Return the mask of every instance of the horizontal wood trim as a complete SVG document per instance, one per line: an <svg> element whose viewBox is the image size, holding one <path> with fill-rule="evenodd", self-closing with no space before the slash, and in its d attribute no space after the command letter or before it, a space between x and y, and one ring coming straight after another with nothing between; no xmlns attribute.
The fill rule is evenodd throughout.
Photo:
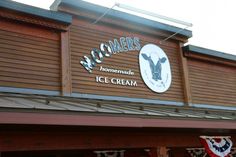
<svg viewBox="0 0 236 157"><path fill-rule="evenodd" d="M15 77L25 79L30 79L28 78L35 80L49 81L58 82L59 78L57 77L50 77L40 74L39 72L34 74L31 72L27 74L24 74L24 72L22 73L13 73L10 71L4 70L6 71L1 71L0 76L13 77Z"/></svg>
<svg viewBox="0 0 236 157"><path fill-rule="evenodd" d="M47 39L43 38L30 35L23 34L19 34L14 32L4 30L0 30L0 37L1 37L6 40L22 42L26 43L30 44L39 45L44 47L53 48L59 48L59 45L57 44L54 43L56 42L49 38L50 39ZM25 37L23 41L22 41L22 37Z"/></svg>
<svg viewBox="0 0 236 157"><path fill-rule="evenodd" d="M40 124L63 125L93 126L97 126L130 127L134 127L138 128L142 127L161 128L161 127L166 128L190 128L194 129L198 128L215 129L236 129L235 122L233 121L221 121L193 120L187 119L189 120L173 119L165 119L134 117L109 116L99 116L71 114L59 114L53 113L55 114L37 113L30 113L19 112L15 113L7 112L1 112L2 117L0 120L0 124L33 124L35 125Z"/></svg>
<svg viewBox="0 0 236 157"><path fill-rule="evenodd" d="M212 93L214 94L209 94L202 96L199 98L200 97L195 97L196 100L203 100L203 98L206 98L212 101L216 102L220 101L218 102L222 101L220 102L224 101L228 101L230 103L235 103L230 101L235 97L235 94L230 94L226 96L228 97L223 96L222 97L223 93ZM201 94L201 91L196 91L198 92L193 92L193 94Z"/></svg>
<svg viewBox="0 0 236 157"><path fill-rule="evenodd" d="M5 53L4 51L0 53L1 55L1 57L9 59L12 59L24 61L29 61L42 64L56 65L59 64L59 60L57 59L51 60L42 58L38 58L38 56L33 56L33 57L19 54L19 53L12 54L10 53Z"/></svg>
<svg viewBox="0 0 236 157"><path fill-rule="evenodd" d="M26 62L22 60L13 59L5 58L6 59L0 58L1 63L2 62L6 61L4 62L12 63L16 63L24 65L29 65L30 66L31 65L40 67L51 68L58 69L60 68L56 65L50 64L45 64L34 62L28 61Z"/></svg>
<svg viewBox="0 0 236 157"><path fill-rule="evenodd" d="M55 31L38 27L34 25L29 24L19 23L13 21L9 21L4 19L0 17L1 25L0 24L0 29L6 31L18 33L22 34L29 35L42 38L55 40L59 40L59 35Z"/></svg>
<svg viewBox="0 0 236 157"><path fill-rule="evenodd" d="M231 82L235 81L236 77L230 74L230 71L229 73L225 73L227 71L222 72L224 71L220 72L221 71L216 72L210 71L205 70L205 71L200 70L196 70L192 68L191 67L191 71L194 72L191 74L197 78L207 77L206 78L206 79L211 80L215 80L215 76L220 75L222 75L223 72L224 74L225 72L224 78L225 76L224 80L218 80L214 83L219 83L227 81ZM204 81L203 79L202 81Z"/></svg>
<svg viewBox="0 0 236 157"><path fill-rule="evenodd" d="M234 67L226 65L213 63L211 62L205 62L197 60L192 59L188 59L188 63L190 75L191 89L192 87L193 103L196 104L209 104L219 106L236 106L236 71Z"/></svg>
<svg viewBox="0 0 236 157"><path fill-rule="evenodd" d="M4 23L0 27L0 67L0 86L7 87L28 88L32 89L49 90L53 90L60 91L61 86L60 79L60 50L59 35L54 31L42 28L21 23L9 22L9 21L0 19Z"/></svg>
<svg viewBox="0 0 236 157"><path fill-rule="evenodd" d="M203 67L204 69L205 70L200 73L206 74L210 72L216 74L221 74L223 72L230 72L225 74L232 77L233 76L228 73L232 72L235 68L234 67L222 65L217 64L213 64L202 61L194 60L188 60L190 61L189 63L189 67L192 69L201 70ZM200 64L196 64L197 61ZM218 70L215 70L216 68ZM214 70L212 70L213 68Z"/></svg>
<svg viewBox="0 0 236 157"><path fill-rule="evenodd" d="M186 51L185 50L184 54L186 57L194 59L198 59L202 61L212 62L213 63L226 65L236 67L236 63L233 61L221 58L219 58L211 56L200 54L195 54L194 52Z"/></svg>
<svg viewBox="0 0 236 157"><path fill-rule="evenodd" d="M21 52L28 53L33 53L35 55L39 54L40 55L48 56L50 59L52 55L54 57L59 57L59 54L54 51L41 50L40 48L40 50L33 48L35 49L33 49L29 47L27 47L21 46ZM13 52L17 52L19 51L19 47L16 45L11 45L11 47L10 47L6 44L2 44L0 43L1 48L5 50L6 52L7 50L5 49L8 49L9 52L10 50L13 54ZM49 51L50 53L50 54L48 53Z"/></svg>
<svg viewBox="0 0 236 157"><path fill-rule="evenodd" d="M19 46L26 47L34 49L47 51L51 52L51 51L55 52L55 50L59 50L58 48L54 49L56 48L51 48L42 46L35 44L24 43L24 41L20 42L19 41L7 40L3 37L2 39L0 36L1 42L2 44L6 44L10 45ZM54 44L56 44L55 42ZM46 41L45 42L46 44Z"/></svg>
<svg viewBox="0 0 236 157"><path fill-rule="evenodd" d="M22 88L36 89L41 90L47 90L56 91L60 91L61 87L59 86L44 85L35 83L36 84L31 83L27 83L27 80L25 83L17 82L19 81L14 82L10 82L9 80L5 81L1 81L1 87L7 87ZM46 95L48 94L46 93L45 93ZM15 91L10 91L13 92ZM21 93L20 91L19 93Z"/></svg>
<svg viewBox="0 0 236 157"><path fill-rule="evenodd" d="M18 64L18 63L13 64L10 62L5 62L2 60L1 59L0 65L1 71L6 71L16 73L17 71L23 74L41 74L42 72L42 75L46 75L52 77L58 77L59 69L53 69L46 67L34 66L32 65L30 66L26 64L27 65L22 64Z"/></svg>
<svg viewBox="0 0 236 157"><path fill-rule="evenodd" d="M1 76L1 81L17 82L20 83L26 83L26 82L30 84L30 83L35 84L39 84L51 86L59 86L59 82L54 82L50 81L52 82L47 81L34 79L30 78L21 78L13 77Z"/></svg>
<svg viewBox="0 0 236 157"><path fill-rule="evenodd" d="M5 9L1 9L0 13L0 17L16 21L16 20L19 21L28 23L33 24L40 26L56 29L61 30L66 30L67 28L67 24L64 24L60 22L56 22L48 19L25 14L25 13L18 12L14 12L10 10Z"/></svg>
<svg viewBox="0 0 236 157"><path fill-rule="evenodd" d="M202 80L200 81L198 80L203 78L193 78L195 79L191 79L192 83L193 88L194 87L197 87L206 89L210 89L207 87L211 86L211 91L212 89L217 91L214 92L218 92L219 90L219 89L223 88L225 89L221 92L234 91L235 91L235 87L234 85L226 84L224 83L226 82L221 81L223 82L211 83L210 84L208 83L215 80L211 79L207 80Z"/></svg>
<svg viewBox="0 0 236 157"><path fill-rule="evenodd" d="M14 49L5 48L1 48L1 54L7 54L17 56L20 52L21 56L28 58L26 57L33 57L31 58L35 57L39 59L39 60L42 59L43 61L46 60L49 62L51 61L49 60L54 61L59 61L58 57L46 55L34 53L34 54L31 52L21 51Z"/></svg>

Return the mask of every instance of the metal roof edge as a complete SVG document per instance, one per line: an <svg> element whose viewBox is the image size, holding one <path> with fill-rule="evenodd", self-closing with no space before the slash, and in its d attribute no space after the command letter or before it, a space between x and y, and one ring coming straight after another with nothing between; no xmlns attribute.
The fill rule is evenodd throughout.
<svg viewBox="0 0 236 157"><path fill-rule="evenodd" d="M140 24L145 25L149 27L155 28L174 33L177 32L179 32L178 34L182 35L188 38L192 37L192 31L188 30L182 30L180 33L179 31L183 28L180 28L162 23L155 21L151 20L141 17L127 13L119 11L112 9L106 14L112 17L118 18L124 20ZM50 8L53 10L57 10L58 7L63 4L73 7L81 9L85 9L89 11L95 12L101 14L102 14L108 10L110 8L108 8L94 4L80 0L56 0L51 6Z"/></svg>
<svg viewBox="0 0 236 157"><path fill-rule="evenodd" d="M210 109L219 110L232 111L236 111L236 107L230 106L221 106L217 105L205 104L191 104L190 106L192 107L204 109Z"/></svg>
<svg viewBox="0 0 236 157"><path fill-rule="evenodd" d="M137 98L133 98L114 96L108 96L89 94L73 93L70 95L65 96L61 96L60 92L58 91L43 90L26 88L5 87L0 87L0 93L10 94L29 95L33 96L33 95L37 96L39 95L47 97L51 97L52 95L55 99L58 98L62 98L66 100L74 99L79 98L77 99L92 100L96 100L101 101L99 100L108 101L119 102L137 103L142 104L149 105L153 107L156 106L161 107L175 107L173 108L180 107L185 107L183 102L179 102L162 100L149 99ZM227 106L208 104L191 104L190 107L193 107L199 109L212 109L217 110L232 111L236 111L236 107L231 106Z"/></svg>
<svg viewBox="0 0 236 157"><path fill-rule="evenodd" d="M72 16L68 14L58 12L54 11L52 11L28 5L16 2L15 2L8 0L1 0L0 3L0 8L3 8L20 12L33 15L35 16L39 16L40 17L45 18L59 22L67 24L70 24L72 21Z"/></svg>
<svg viewBox="0 0 236 157"><path fill-rule="evenodd" d="M189 51L201 54L212 56L225 59L229 60L236 61L236 55L231 54L227 54L223 52L213 50L205 48L192 45L186 45L188 46L184 46L183 49L185 51Z"/></svg>
<svg viewBox="0 0 236 157"><path fill-rule="evenodd" d="M190 119L203 120L212 120L216 119L221 120L235 120L235 110L225 110L221 110L214 108L211 109L202 107L192 106L185 107L175 106L163 106L157 105L153 106L149 105L147 106L143 104L133 103L132 104L123 102L115 103L112 101L102 101L98 100L78 99L70 99L66 98L37 95L15 94L4 93L0 93L0 111L21 111L39 113L45 112L50 113L59 113L74 114L75 112L79 112L88 115L94 115L98 116L98 114L102 115L123 116L130 116L138 118L160 118L177 119L175 118L190 120Z"/></svg>
<svg viewBox="0 0 236 157"><path fill-rule="evenodd" d="M132 98L121 96L107 96L101 95L89 94L73 93L72 92L71 97L77 98L90 99L100 100L117 101L127 102L140 103L144 103L148 104L163 105L172 106L170 105L177 106L184 106L184 104L183 102L171 101L163 100L153 99L137 98Z"/></svg>
<svg viewBox="0 0 236 157"><path fill-rule="evenodd" d="M14 93L27 94L40 95L55 96L60 96L60 91L43 90L37 89L25 88L9 87L0 86L0 92L9 93Z"/></svg>

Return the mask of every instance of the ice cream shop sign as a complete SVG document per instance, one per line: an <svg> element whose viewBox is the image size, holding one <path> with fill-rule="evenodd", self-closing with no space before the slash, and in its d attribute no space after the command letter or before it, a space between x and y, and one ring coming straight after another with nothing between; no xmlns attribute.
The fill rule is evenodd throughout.
<svg viewBox="0 0 236 157"><path fill-rule="evenodd" d="M100 43L100 49L93 48L90 53L90 57L84 56L84 59L80 61L81 65L90 73L92 73L93 69L97 64L101 64L106 57L111 57L116 54L132 51L139 51L139 66L142 79L149 88L153 91L158 93L162 93L166 91L170 87L171 83L171 71L170 64L168 58L163 50L159 46L152 44L147 44L141 47L140 41L138 37L121 37L120 39L116 39L110 40L106 43ZM115 77L95 76L95 80L97 83L112 84L126 86L134 86L132 87L138 86L137 80L133 79L127 79ZM133 69L124 69L117 67L116 68L106 67L101 65L98 70L105 73L110 73L115 74L132 76L136 75L140 76L140 75L135 73Z"/></svg>

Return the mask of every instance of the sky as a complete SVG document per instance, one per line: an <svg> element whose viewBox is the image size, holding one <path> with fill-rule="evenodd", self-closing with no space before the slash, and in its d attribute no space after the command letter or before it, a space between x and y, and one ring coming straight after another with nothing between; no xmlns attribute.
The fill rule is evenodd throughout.
<svg viewBox="0 0 236 157"><path fill-rule="evenodd" d="M214 50L232 54L236 55L236 10L235 8L236 4L236 0L85 0L87 1L107 7L110 7L117 3L125 4L130 6L144 10L155 13L173 18L193 24L193 27L187 28L193 32L193 37L189 39L188 44L190 44ZM52 4L54 0L14 0L16 1L30 5L35 6L46 9ZM178 25L157 19L151 19L169 24L183 28L184 26ZM114 9L120 9L115 7ZM147 18L151 18L146 16L145 16Z"/></svg>

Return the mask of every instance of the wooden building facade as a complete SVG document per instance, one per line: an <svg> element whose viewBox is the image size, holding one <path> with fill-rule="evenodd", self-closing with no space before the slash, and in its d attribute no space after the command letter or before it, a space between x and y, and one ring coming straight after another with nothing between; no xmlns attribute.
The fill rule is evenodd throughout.
<svg viewBox="0 0 236 157"><path fill-rule="evenodd" d="M181 157L188 156L187 149L203 147L199 141L199 136L203 135L222 136L231 136L232 143L236 143L236 56L191 45L183 46L193 34L190 30L184 30L167 41L162 41L182 28L175 27L112 9L102 18L98 22L97 19L109 9L86 2L74 0L56 0L52 5L50 11L6 0L1 0L0 5L0 157L22 156L39 157L59 157L79 156L94 157L98 156L141 157ZM156 55L156 50L162 52ZM157 59L152 58L158 55Z"/></svg>

